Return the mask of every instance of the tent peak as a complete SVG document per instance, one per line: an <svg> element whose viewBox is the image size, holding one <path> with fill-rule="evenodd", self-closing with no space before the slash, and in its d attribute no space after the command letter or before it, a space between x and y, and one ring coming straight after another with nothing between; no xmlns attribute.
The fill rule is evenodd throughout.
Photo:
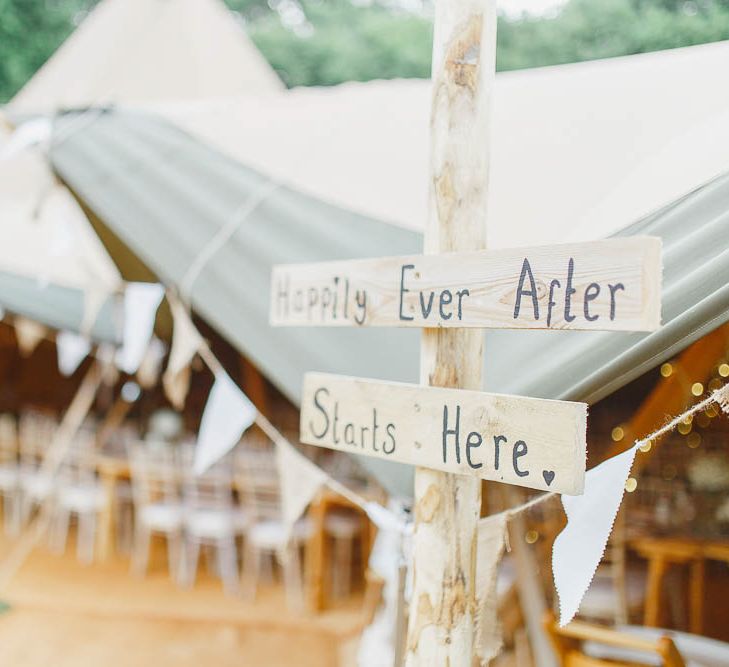
<svg viewBox="0 0 729 667"><path fill-rule="evenodd" d="M243 93L256 93L281 90L284 86L271 67L249 39L240 23L220 0L101 0L70 36L7 105L15 113L35 113L121 102L140 102L176 99L194 99Z"/></svg>

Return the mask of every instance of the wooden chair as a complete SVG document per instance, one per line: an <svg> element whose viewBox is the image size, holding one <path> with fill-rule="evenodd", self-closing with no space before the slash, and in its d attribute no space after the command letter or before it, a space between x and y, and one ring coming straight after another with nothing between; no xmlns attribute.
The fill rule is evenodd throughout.
<svg viewBox="0 0 729 667"><path fill-rule="evenodd" d="M12 414L1 414L0 419L0 496L3 500L3 509L5 530L8 535L16 535L20 526L20 497L17 428L15 418Z"/></svg>
<svg viewBox="0 0 729 667"><path fill-rule="evenodd" d="M21 507L20 512L22 525L26 525L29 520L34 507L39 506L55 492L55 487L52 475L42 470L41 465L47 449L51 443L58 425L56 421L48 415L39 412L29 411L20 416L19 429L20 477L19 481L21 493Z"/></svg>
<svg viewBox="0 0 729 667"><path fill-rule="evenodd" d="M145 574L148 563L150 544L152 533L164 536L167 543L169 573L175 581L180 581L184 514L178 483L178 476L173 447L165 442L142 442L129 445L135 515L132 561L132 571L140 576Z"/></svg>
<svg viewBox="0 0 729 667"><path fill-rule="evenodd" d="M187 586L192 586L195 581L200 548L205 547L215 550L217 566L216 570L223 582L225 593L237 594L239 586L236 540L237 535L243 532L233 501L233 477L232 462L229 456L222 459L203 474L196 475L193 468L194 447L186 444L178 446L183 483L185 542L185 555L182 581Z"/></svg>
<svg viewBox="0 0 729 667"><path fill-rule="evenodd" d="M282 568L288 607L299 610L303 605L303 589L299 550L310 534L310 523L303 519L294 526L289 543L286 543L280 496L280 483L272 447L253 447L246 445L240 447L235 460L238 485L242 492L244 505L250 517L250 523L246 536L243 558L244 597L254 599L261 574L262 563L270 564L272 558L276 558Z"/></svg>
<svg viewBox="0 0 729 667"><path fill-rule="evenodd" d="M81 430L77 435L73 445L60 466L55 484L55 493L53 501L51 531L50 535L51 547L57 553L62 554L65 550L71 516L76 516L78 526L77 539L77 559L87 565L93 561L97 519L104 504L103 492L96 476L95 443L95 431L86 428Z"/></svg>
<svg viewBox="0 0 729 667"><path fill-rule="evenodd" d="M637 656L659 658L663 667L685 667L685 662L671 638L663 635L656 641L643 638L610 629L606 627L575 621L562 628L559 627L553 613L549 611L544 620L544 626L556 653L561 667L634 667L647 664ZM596 657L586 652L584 647L587 643L616 649L613 657ZM620 653L631 657L620 658Z"/></svg>
<svg viewBox="0 0 729 667"><path fill-rule="evenodd" d="M333 559L332 564L332 593L334 597L342 597L350 594L353 562L353 551L355 540L359 540L363 572L367 568L367 545L365 537L368 529L368 520L365 514L348 509L343 508L327 512L324 522L324 531L332 542ZM333 478L349 488L363 487L364 479L361 469L352 457L333 451L324 468Z"/></svg>

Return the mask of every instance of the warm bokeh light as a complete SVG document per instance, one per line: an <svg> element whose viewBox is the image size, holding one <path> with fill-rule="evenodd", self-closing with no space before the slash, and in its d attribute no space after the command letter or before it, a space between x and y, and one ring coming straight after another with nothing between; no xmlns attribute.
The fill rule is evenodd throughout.
<svg viewBox="0 0 729 667"><path fill-rule="evenodd" d="M723 363L719 365L718 370L719 375L723 378L725 378L729 377L729 364L725 363Z"/></svg>
<svg viewBox="0 0 729 667"><path fill-rule="evenodd" d="M537 541L539 537L539 533L535 530L530 530L526 533L525 537L525 541L529 544L533 544Z"/></svg>
<svg viewBox="0 0 729 667"><path fill-rule="evenodd" d="M702 428L706 428L709 425L710 421L709 417L704 411L696 415L696 424Z"/></svg>
<svg viewBox="0 0 729 667"><path fill-rule="evenodd" d="M618 426L613 428L611 433L611 437L613 441L617 442L621 441L624 437L625 433L623 427Z"/></svg>
<svg viewBox="0 0 729 667"><path fill-rule="evenodd" d="M626 492L631 493L636 490L637 486L637 481L634 477L630 477L626 480L625 487Z"/></svg>
<svg viewBox="0 0 729 667"><path fill-rule="evenodd" d="M691 432L688 436L686 440L688 447L694 449L699 447L701 443L701 435L695 432Z"/></svg>
<svg viewBox="0 0 729 667"><path fill-rule="evenodd" d="M640 451L646 453L650 451L652 447L652 443L649 441L639 447Z"/></svg>
<svg viewBox="0 0 729 667"><path fill-rule="evenodd" d="M673 367L671 363L665 363L661 365L660 370L661 375L665 378L670 377L673 372Z"/></svg>
<svg viewBox="0 0 729 667"><path fill-rule="evenodd" d="M704 392L704 388L702 383L698 382L697 382L692 385L691 389L691 393L696 397L701 396Z"/></svg>

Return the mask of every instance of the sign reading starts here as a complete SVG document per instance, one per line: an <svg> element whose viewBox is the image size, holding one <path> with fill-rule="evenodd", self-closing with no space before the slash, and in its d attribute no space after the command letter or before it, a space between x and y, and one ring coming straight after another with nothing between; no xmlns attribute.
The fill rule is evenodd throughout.
<svg viewBox="0 0 729 667"><path fill-rule="evenodd" d="M427 256L396 257L296 265L281 265L273 268L270 317L273 325L373 326L574 329L649 331L660 326L661 240L653 237L625 237L586 243Z"/></svg>
<svg viewBox="0 0 729 667"><path fill-rule="evenodd" d="M586 428L587 406L582 403L538 399L370 380L309 372L305 377L301 410L300 437L303 443L455 473L475 475L485 479L568 494L579 494L583 492L586 454Z"/></svg>

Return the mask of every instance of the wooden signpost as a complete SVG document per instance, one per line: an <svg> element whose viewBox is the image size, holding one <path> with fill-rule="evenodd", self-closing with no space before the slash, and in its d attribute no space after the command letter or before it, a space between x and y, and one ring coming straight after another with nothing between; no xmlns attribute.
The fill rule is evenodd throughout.
<svg viewBox="0 0 729 667"><path fill-rule="evenodd" d="M453 473L473 474L481 478L574 495L582 493L584 484L587 405L580 403L519 397L445 388L427 388L402 383L384 382L318 373L308 373L305 378L301 410L300 440L305 443Z"/></svg>
<svg viewBox="0 0 729 667"><path fill-rule="evenodd" d="M579 329L648 331L659 327L661 275L660 240L648 238L621 238L589 243L511 250L485 251L491 91L495 67L496 19L495 0L436 0L433 50L430 205L424 231L424 255L275 267L272 278L270 319L273 325L398 326L422 328L420 386L311 373L305 377L301 416L302 442L415 465L413 564L414 578L410 605L406 665L472 667L475 657L477 529L482 478L571 494L580 494L584 483L586 408L584 404L482 393L483 328Z"/></svg>
<svg viewBox="0 0 729 667"><path fill-rule="evenodd" d="M624 237L586 243L425 256L394 257L274 267L272 282L270 314L273 325L517 328L651 331L660 324L661 239L649 237Z"/></svg>

